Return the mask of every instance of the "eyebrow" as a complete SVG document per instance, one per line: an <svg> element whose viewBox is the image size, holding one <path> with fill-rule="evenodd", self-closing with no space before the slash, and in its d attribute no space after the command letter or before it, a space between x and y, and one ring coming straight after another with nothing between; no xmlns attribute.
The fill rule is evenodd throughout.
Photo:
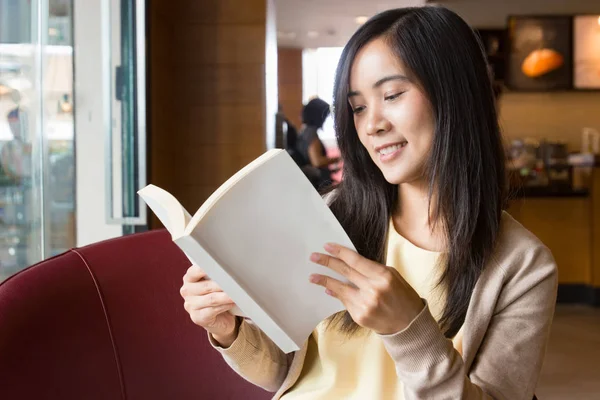
<svg viewBox="0 0 600 400"><path fill-rule="evenodd" d="M407 82L411 82L409 78L403 75L397 74L399 75L394 75L385 77L380 79L372 86L374 89L379 87L388 81L399 80ZM350 91L348 94L348 98L349 98L360 95L360 91Z"/></svg>

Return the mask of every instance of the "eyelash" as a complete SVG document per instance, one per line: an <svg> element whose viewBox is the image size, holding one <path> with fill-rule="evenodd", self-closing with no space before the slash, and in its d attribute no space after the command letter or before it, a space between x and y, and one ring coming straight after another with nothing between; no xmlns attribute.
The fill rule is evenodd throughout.
<svg viewBox="0 0 600 400"><path fill-rule="evenodd" d="M400 92L386 97L383 99L387 100L392 101L394 100L404 93L405 92Z"/></svg>
<svg viewBox="0 0 600 400"><path fill-rule="evenodd" d="M384 97L384 100L388 101L392 101L396 99L401 96L404 92L400 92L389 96ZM356 115L363 111L365 107L364 106L360 106L353 109L352 108L352 112L355 116Z"/></svg>
<svg viewBox="0 0 600 400"><path fill-rule="evenodd" d="M358 107L357 107L353 109L352 110L353 114L356 115L363 111L364 109L364 107L362 106Z"/></svg>

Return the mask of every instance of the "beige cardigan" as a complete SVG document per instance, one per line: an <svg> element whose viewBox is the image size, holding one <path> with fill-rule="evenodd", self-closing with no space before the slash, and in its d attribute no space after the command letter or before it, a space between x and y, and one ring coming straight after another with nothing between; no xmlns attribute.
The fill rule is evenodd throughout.
<svg viewBox="0 0 600 400"><path fill-rule="evenodd" d="M393 335L380 337L395 363L398 377L404 384L405 399L485 399L532 400L543 361L556 301L557 283L557 269L550 251L534 236L505 212L502 217L501 230L494 255L480 277L474 289L463 327L463 357L454 348L451 341L445 338L427 307L417 316L405 330ZM241 323L238 337L228 349L222 349L211 337L211 343L223 356L226 362L240 375L255 385L276 393L274 399L278 398L296 382L301 372L307 349L306 345L294 354L286 355L252 323L246 320Z"/></svg>

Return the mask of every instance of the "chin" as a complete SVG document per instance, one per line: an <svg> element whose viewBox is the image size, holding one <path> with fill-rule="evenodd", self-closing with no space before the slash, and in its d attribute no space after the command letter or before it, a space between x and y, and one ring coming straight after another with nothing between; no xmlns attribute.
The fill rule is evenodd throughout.
<svg viewBox="0 0 600 400"><path fill-rule="evenodd" d="M394 185L398 185L407 182L406 176L400 171L387 171L383 170L382 172L386 181L391 184Z"/></svg>
<svg viewBox="0 0 600 400"><path fill-rule="evenodd" d="M423 175L421 169L406 168L402 165L394 166L387 166L384 168L380 168L381 171L384 177L387 182L393 185L398 185L408 183L414 183L423 179Z"/></svg>

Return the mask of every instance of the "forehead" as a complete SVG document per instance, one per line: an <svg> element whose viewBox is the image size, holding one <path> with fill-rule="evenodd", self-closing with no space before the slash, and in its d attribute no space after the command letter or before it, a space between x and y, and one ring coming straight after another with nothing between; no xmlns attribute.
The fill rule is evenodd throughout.
<svg viewBox="0 0 600 400"><path fill-rule="evenodd" d="M398 74L407 75L402 62L396 54L395 55L383 38L378 38L369 42L359 50L352 63L350 72L349 83L352 90L356 90L360 86L371 85L383 77Z"/></svg>

